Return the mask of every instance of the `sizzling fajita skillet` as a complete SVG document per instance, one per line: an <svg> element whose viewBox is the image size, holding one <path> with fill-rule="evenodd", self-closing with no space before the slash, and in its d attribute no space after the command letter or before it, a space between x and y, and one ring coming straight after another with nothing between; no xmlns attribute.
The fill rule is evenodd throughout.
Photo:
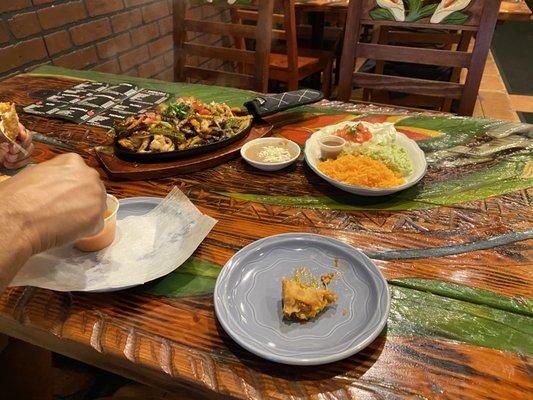
<svg viewBox="0 0 533 400"><path fill-rule="evenodd" d="M203 103L193 98L181 98L159 107L157 111L153 111L118 122L114 126L115 137L114 146L115 155L124 160L136 162L162 162L192 157L211 152L230 145L246 137L254 125L264 117L299 106L314 103L324 98L321 92L308 89L258 97L245 103L243 108L231 108L222 103Z"/></svg>

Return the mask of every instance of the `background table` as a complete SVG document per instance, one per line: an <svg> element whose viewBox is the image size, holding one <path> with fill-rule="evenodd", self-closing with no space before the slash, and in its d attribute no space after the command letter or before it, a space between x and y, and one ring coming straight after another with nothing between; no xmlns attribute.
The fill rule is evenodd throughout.
<svg viewBox="0 0 533 400"><path fill-rule="evenodd" d="M334 14L344 19L348 8L349 0L297 0L296 4L297 10L301 13L307 13L312 30L312 42L316 48L323 42L326 14ZM514 1L501 1L500 10L498 18L499 21L527 21L531 20L532 12L529 8L525 0L518 0Z"/></svg>
<svg viewBox="0 0 533 400"><path fill-rule="evenodd" d="M163 279L132 290L106 294L62 293L27 287L9 289L0 299L0 332L7 334L142 382L175 391L188 390L199 398L230 397L252 399L314 398L319 399L401 398L521 398L532 392L533 314L531 261L533 173L531 152L512 148L504 158L491 154L485 163L469 165L472 150L463 159L463 166L450 167L445 161L432 161L424 183L397 196L380 199L367 199L346 195L323 182L301 163L279 173L263 173L252 169L239 159L209 170L172 178L142 182L117 182L104 179L108 191L118 196L165 196L175 184L205 213L219 220L215 228L187 263ZM312 232L339 238L363 250L375 261L390 283L392 306L387 328L366 350L344 361L315 368L285 366L267 362L238 347L223 331L214 316L212 290L220 268L238 249L262 237L283 232ZM405 114L383 115L386 111L325 102L319 107L308 106L273 119L277 133L302 143L315 128L349 119L395 122L397 129L417 139L426 152L472 143L474 149L492 141L506 124L496 121ZM238 105L254 95L240 90L163 82L41 66L34 74L14 77L0 83L0 99L27 105L49 90L71 86L76 78L90 78L107 82L127 81L150 88ZM67 150L78 152L95 168L94 147L110 143L105 130L22 114L22 122L37 133L35 159L38 163Z"/></svg>
<svg viewBox="0 0 533 400"><path fill-rule="evenodd" d="M307 12L346 12L348 6L349 0L297 0L296 3L297 7L302 11ZM498 20L520 20L527 21L531 19L532 12L529 8L525 0L508 1L506 0L502 0Z"/></svg>

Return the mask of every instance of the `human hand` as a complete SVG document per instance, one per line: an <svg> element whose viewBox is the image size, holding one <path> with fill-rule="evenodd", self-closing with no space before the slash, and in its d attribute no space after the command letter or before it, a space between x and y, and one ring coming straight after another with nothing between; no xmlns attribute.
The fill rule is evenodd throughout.
<svg viewBox="0 0 533 400"><path fill-rule="evenodd" d="M19 146L26 150L26 154L21 151L19 147L7 141L1 142L0 145L0 164L9 169L18 169L23 167L30 163L34 147L32 140L32 136L30 132L26 130L22 124L19 124L20 131L17 140Z"/></svg>
<svg viewBox="0 0 533 400"><path fill-rule="evenodd" d="M103 218L106 208L106 192L97 172L93 169L88 167L79 155L70 153L58 156L51 160L25 169L0 185L0 197L3 203L3 207L10 207L12 213L16 215L21 222L21 234L25 236L31 247L32 254L36 254L51 248L72 242L81 237L95 234L103 228Z"/></svg>

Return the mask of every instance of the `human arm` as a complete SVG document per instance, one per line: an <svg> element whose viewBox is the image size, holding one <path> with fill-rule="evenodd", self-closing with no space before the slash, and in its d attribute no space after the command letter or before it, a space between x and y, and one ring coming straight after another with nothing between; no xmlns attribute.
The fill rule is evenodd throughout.
<svg viewBox="0 0 533 400"><path fill-rule="evenodd" d="M11 207L2 206L0 209L0 236L0 294L5 289L25 262L30 258L32 254L31 245L24 235L19 233L24 231L23 227L24 225L23 216ZM2 187L3 184L0 184L0 198L3 198Z"/></svg>
<svg viewBox="0 0 533 400"><path fill-rule="evenodd" d="M80 156L73 154L65 154L43 163L27 168L5 182L0 183L0 252L0 293L10 282L28 258L43 251L71 242L80 237L96 233L103 228L103 215L105 211L105 189L96 171L86 165Z"/></svg>

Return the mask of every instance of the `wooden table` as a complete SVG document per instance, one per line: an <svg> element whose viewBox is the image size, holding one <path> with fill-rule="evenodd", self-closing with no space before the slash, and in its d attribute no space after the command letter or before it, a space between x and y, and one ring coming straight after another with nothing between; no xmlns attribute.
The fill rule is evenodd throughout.
<svg viewBox="0 0 533 400"><path fill-rule="evenodd" d="M498 20L503 21L511 20L516 21L527 21L531 20L532 12L525 0L508 1L504 0L501 4L500 9Z"/></svg>
<svg viewBox="0 0 533 400"><path fill-rule="evenodd" d="M387 110L325 102L316 107L308 106L275 119L275 133L303 143L314 129L348 119L395 122L397 129L416 139L427 153L469 143L472 147L454 168L442 153L431 153L428 173L421 184L398 195L381 199L359 198L342 193L322 181L301 163L278 173L264 173L251 169L240 158L210 170L165 179L136 182L112 181L102 176L108 191L118 196L165 196L174 185L180 187L203 212L219 220L213 231L186 264L158 282L116 293L61 293L30 287L10 288L0 299L0 332L142 382L199 398L279 399L472 398L522 399L533 391L532 366L533 340L532 209L533 163L531 154L514 148L499 156L484 151L484 163L473 163L473 156L501 135L502 122L485 120L402 114L385 115ZM368 348L344 361L315 368L284 366L264 361L241 348L223 332L214 315L212 290L218 270L236 251L255 240L281 232L311 232L331 236L355 245L371 257L389 281L393 302L387 328ZM42 67L33 74L14 77L0 83L0 99L28 105L48 90L66 88L74 83L73 77L112 82L126 81L151 88L239 105L253 94L235 89L215 88ZM23 124L38 132L35 159L39 163L69 149L79 152L95 168L94 146L108 144L105 130L22 114ZM193 266L204 273L195 275Z"/></svg>
<svg viewBox="0 0 533 400"><path fill-rule="evenodd" d="M349 0L297 0L296 4L300 11L307 12L338 12L345 13L348 6ZM520 0L512 1L503 0L500 7L500 11L498 19L502 21L513 20L527 21L531 19L532 12L529 8L525 0Z"/></svg>
<svg viewBox="0 0 533 400"><path fill-rule="evenodd" d="M322 43L324 34L325 14L336 14L343 17L347 11L349 0L297 0L296 3L297 10L301 13L307 13L312 30L312 42L317 48ZM525 0L507 1L501 1L498 21L530 21L532 13Z"/></svg>

